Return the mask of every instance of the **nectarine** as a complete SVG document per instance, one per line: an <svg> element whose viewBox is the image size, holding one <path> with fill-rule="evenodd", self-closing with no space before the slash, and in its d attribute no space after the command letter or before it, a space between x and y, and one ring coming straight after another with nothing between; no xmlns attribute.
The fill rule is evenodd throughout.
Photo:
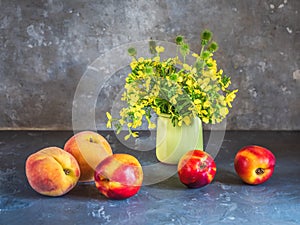
<svg viewBox="0 0 300 225"><path fill-rule="evenodd" d="M143 178L143 173L141 165L137 159L133 156L128 154L113 154L102 161L97 167L94 175L95 177L95 182L96 186L101 193L105 196L111 199L123 199L128 198L134 195L139 191L142 184Z"/></svg>
<svg viewBox="0 0 300 225"><path fill-rule="evenodd" d="M190 188L199 188L204 186L212 182L216 173L216 165L214 159L208 153L201 150L191 150L184 154L180 159L178 165L178 175L181 182Z"/></svg>
<svg viewBox="0 0 300 225"><path fill-rule="evenodd" d="M276 161L274 154L269 150L263 147L254 145L250 145L242 148L237 153L234 160L234 166L236 171L239 176L245 183L252 184L260 184L268 180L273 174Z"/></svg>

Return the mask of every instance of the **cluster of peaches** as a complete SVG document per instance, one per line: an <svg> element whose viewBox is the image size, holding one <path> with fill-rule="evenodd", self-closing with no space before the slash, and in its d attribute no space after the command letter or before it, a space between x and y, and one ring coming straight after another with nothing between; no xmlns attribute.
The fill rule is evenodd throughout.
<svg viewBox="0 0 300 225"><path fill-rule="evenodd" d="M113 199L123 199L128 198L134 195L139 191L143 181L143 172L141 164L134 156L124 153L114 154L110 145L104 137L97 133L92 131L83 131L74 135L66 141L63 149L58 147L48 147L40 150L32 154L27 158L25 168L26 176L31 187L37 192L43 195L52 196L60 196L65 194L74 188L78 182L94 182L99 191L108 198ZM275 162L275 158L271 151L263 147L252 145L243 148L237 152L234 162L235 169L237 173L245 183L252 184L259 184L264 182L270 178L274 170ZM181 182L190 188L197 188L202 187L212 182L216 173L216 165L213 158L207 153L201 150L191 150L182 156L177 165L178 176Z"/></svg>
<svg viewBox="0 0 300 225"><path fill-rule="evenodd" d="M95 181L95 185L103 195L113 199L122 199L130 197L138 192L142 184L143 178L143 174L142 167L139 162L134 156L127 154L113 154L112 150L110 145L104 137L97 133L92 131L83 131L76 134L65 142L64 149L57 147L48 147L40 150L32 154L27 158L25 168L28 181L31 187L40 194L50 196L60 196L65 194L75 187L78 182L86 182Z"/></svg>

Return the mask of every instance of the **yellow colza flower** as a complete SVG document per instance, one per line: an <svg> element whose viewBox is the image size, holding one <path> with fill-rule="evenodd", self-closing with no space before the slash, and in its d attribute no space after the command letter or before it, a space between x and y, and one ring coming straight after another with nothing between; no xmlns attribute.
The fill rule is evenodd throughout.
<svg viewBox="0 0 300 225"><path fill-rule="evenodd" d="M201 110L201 114L204 115L208 115L208 112L205 110Z"/></svg>
<svg viewBox="0 0 300 225"><path fill-rule="evenodd" d="M211 56L207 61L206 63L209 65L209 69L215 73L217 73L217 65L216 60L214 60Z"/></svg>
<svg viewBox="0 0 300 225"><path fill-rule="evenodd" d="M213 87L210 85L206 86L203 90L205 92L206 92L210 91Z"/></svg>
<svg viewBox="0 0 300 225"><path fill-rule="evenodd" d="M183 82L183 77L181 76L180 75L177 79L178 84L179 83Z"/></svg>
<svg viewBox="0 0 300 225"><path fill-rule="evenodd" d="M200 99L195 99L194 102L195 105L201 104L202 103Z"/></svg>
<svg viewBox="0 0 300 225"><path fill-rule="evenodd" d="M186 84L190 89L193 85L193 81L190 79L189 78L186 82Z"/></svg>
<svg viewBox="0 0 300 225"><path fill-rule="evenodd" d="M112 126L112 117L110 113L108 112L106 112L106 115L108 119L107 124L106 123L107 128L111 128Z"/></svg>
<svg viewBox="0 0 300 225"><path fill-rule="evenodd" d="M134 113L134 117L136 118L140 118L144 115L142 114L146 114L143 112L145 110L136 110Z"/></svg>
<svg viewBox="0 0 300 225"><path fill-rule="evenodd" d="M231 102L235 99L236 95L235 93L239 91L237 90L238 89L234 90L227 94L225 98L225 101L230 108L232 107Z"/></svg>
<svg viewBox="0 0 300 225"><path fill-rule="evenodd" d="M206 77L208 78L201 79L201 78L197 80L198 84L199 86L200 84L200 88L203 89L210 83L210 78Z"/></svg>
<svg viewBox="0 0 300 225"><path fill-rule="evenodd" d="M134 61L130 63L130 66L133 71L136 67L137 65L137 63L138 62Z"/></svg>
<svg viewBox="0 0 300 225"><path fill-rule="evenodd" d="M137 120L133 120L135 121L133 122L131 127L134 128L136 128L142 125L142 119L135 119Z"/></svg>
<svg viewBox="0 0 300 225"><path fill-rule="evenodd" d="M226 106L226 104L225 97L222 95L220 95L217 100L220 105L225 106Z"/></svg>
<svg viewBox="0 0 300 225"><path fill-rule="evenodd" d="M142 57L141 56L138 60L139 64L140 63L143 63L145 59ZM144 64L140 64L142 65Z"/></svg>
<svg viewBox="0 0 300 225"><path fill-rule="evenodd" d="M207 108L211 106L211 103L209 101L205 101L203 104L203 108Z"/></svg>
<svg viewBox="0 0 300 225"><path fill-rule="evenodd" d="M164 47L160 46L156 46L156 48L155 49L158 54L164 52Z"/></svg>
<svg viewBox="0 0 300 225"><path fill-rule="evenodd" d="M124 126L123 125L125 124L125 120L121 119L119 121L120 125Z"/></svg>
<svg viewBox="0 0 300 225"><path fill-rule="evenodd" d="M167 66L167 62L162 62L161 66L162 68L166 68Z"/></svg>
<svg viewBox="0 0 300 225"><path fill-rule="evenodd" d="M194 110L192 110L196 112L195 113L196 115L200 115L201 114L202 106L201 104L198 104L194 106Z"/></svg>
<svg viewBox="0 0 300 225"><path fill-rule="evenodd" d="M144 78L146 79L145 82L145 88L147 92L151 89L150 88L151 78L150 77L146 77L148 78Z"/></svg>
<svg viewBox="0 0 300 225"><path fill-rule="evenodd" d="M189 65L184 63L183 65L183 69L187 71L191 71L192 69L193 68Z"/></svg>
<svg viewBox="0 0 300 225"><path fill-rule="evenodd" d="M224 107L220 108L220 115L225 118L225 117L229 112L228 108L227 107Z"/></svg>
<svg viewBox="0 0 300 225"><path fill-rule="evenodd" d="M195 88L194 93L199 95L200 93L201 95L201 91L198 89L196 89Z"/></svg>
<svg viewBox="0 0 300 225"><path fill-rule="evenodd" d="M183 121L187 126L191 124L191 118L188 116L186 116L182 119Z"/></svg>
<svg viewBox="0 0 300 225"><path fill-rule="evenodd" d="M197 71L197 69L196 68L192 68L190 72L191 74L196 75Z"/></svg>
<svg viewBox="0 0 300 225"><path fill-rule="evenodd" d="M175 95L171 97L169 101L170 101L171 104L176 105L177 104L177 100L175 99L179 96L177 95Z"/></svg>
<svg viewBox="0 0 300 225"><path fill-rule="evenodd" d="M160 81L156 81L156 82L153 87L150 94L152 96L158 96L160 91Z"/></svg>
<svg viewBox="0 0 300 225"><path fill-rule="evenodd" d="M137 94L133 93L131 95L130 93L130 98L127 99L127 100L129 104L130 105L135 106L133 105L137 105L136 104L139 100L139 96Z"/></svg>
<svg viewBox="0 0 300 225"><path fill-rule="evenodd" d="M160 56L156 56L153 58L153 62L157 63L160 62ZM154 64L154 66L156 65L158 64Z"/></svg>
<svg viewBox="0 0 300 225"><path fill-rule="evenodd" d="M138 71L138 77L140 78L144 78L145 77L145 73L142 71Z"/></svg>
<svg viewBox="0 0 300 225"><path fill-rule="evenodd" d="M209 124L209 118L205 117L204 118L203 116L202 121L207 124L208 122Z"/></svg>
<svg viewBox="0 0 300 225"><path fill-rule="evenodd" d="M156 124L152 122L148 116L147 115L146 119L148 123L148 127L149 129L153 129L156 128Z"/></svg>
<svg viewBox="0 0 300 225"><path fill-rule="evenodd" d="M195 53L192 53L192 56L196 58L199 58L199 55Z"/></svg>
<svg viewBox="0 0 300 225"><path fill-rule="evenodd" d="M130 128L129 130L128 128L129 134L124 137L125 140L128 140L131 136L137 138L138 137L138 133L136 132L132 132Z"/></svg>
<svg viewBox="0 0 300 225"><path fill-rule="evenodd" d="M178 95L182 95L183 93L183 91L181 87L179 86L177 86L176 94Z"/></svg>
<svg viewBox="0 0 300 225"><path fill-rule="evenodd" d="M210 79L214 81L218 79L219 75L215 72L212 70L207 70L203 72L203 75L210 78Z"/></svg>

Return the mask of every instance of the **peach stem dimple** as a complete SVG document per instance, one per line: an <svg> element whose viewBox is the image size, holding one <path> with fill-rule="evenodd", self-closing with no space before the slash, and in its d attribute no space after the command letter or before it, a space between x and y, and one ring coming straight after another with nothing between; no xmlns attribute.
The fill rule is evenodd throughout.
<svg viewBox="0 0 300 225"><path fill-rule="evenodd" d="M263 174L264 173L264 169L263 168L259 168L255 170L256 174L259 175Z"/></svg>
<svg viewBox="0 0 300 225"><path fill-rule="evenodd" d="M109 178L106 177L102 175L99 176L99 177L101 181L105 182L109 182Z"/></svg>
<svg viewBox="0 0 300 225"><path fill-rule="evenodd" d="M63 169L64 173L67 175L68 175L72 172L68 169Z"/></svg>

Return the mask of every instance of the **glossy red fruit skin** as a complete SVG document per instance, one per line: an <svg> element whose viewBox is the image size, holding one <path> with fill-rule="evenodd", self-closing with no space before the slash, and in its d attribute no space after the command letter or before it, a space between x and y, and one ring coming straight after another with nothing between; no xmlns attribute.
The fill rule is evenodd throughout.
<svg viewBox="0 0 300 225"><path fill-rule="evenodd" d="M254 145L250 145L244 147L237 152L234 161L234 166L235 170L238 175L245 183L253 185L257 185L266 182L273 174L276 162L276 158L272 152L266 148L260 146Z"/></svg>
<svg viewBox="0 0 300 225"><path fill-rule="evenodd" d="M114 199L119 200L128 198L133 196L138 193L142 185L143 178L143 174L142 167L138 160L134 157L128 154L114 154L111 156L109 156L102 161L96 168L94 175L95 184L100 193L110 199Z"/></svg>
<svg viewBox="0 0 300 225"><path fill-rule="evenodd" d="M207 153L201 150L191 150L182 156L179 161L177 169L179 178L181 182L189 188L199 188L205 186L210 183L211 183L215 176L216 172L216 165L214 159Z"/></svg>

